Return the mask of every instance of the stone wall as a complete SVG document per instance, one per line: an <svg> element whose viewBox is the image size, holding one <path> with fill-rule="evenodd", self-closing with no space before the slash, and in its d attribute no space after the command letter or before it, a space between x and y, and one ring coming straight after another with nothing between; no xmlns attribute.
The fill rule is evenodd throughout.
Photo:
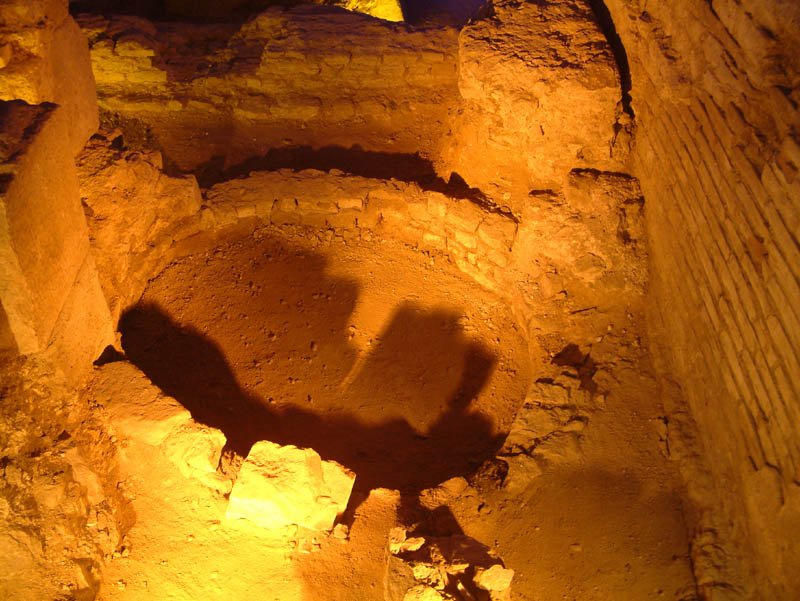
<svg viewBox="0 0 800 601"><path fill-rule="evenodd" d="M469 200L453 198L437 192L422 190L419 186L395 180L380 180L316 171L300 171L281 170L276 172L255 172L245 179L234 180L213 186L206 195L207 204L201 217L204 228L219 229L240 220L254 217L265 223L276 225L300 225L358 235L371 234L393 238L425 251L436 251L448 255L458 267L488 288L497 290L505 278L504 269L509 265L518 225L511 215L486 210Z"/></svg>
<svg viewBox="0 0 800 601"><path fill-rule="evenodd" d="M694 1L673 5L614 0L607 3L630 60L633 106L637 123L633 165L647 199L651 255L652 330L661 343L669 377L679 380L699 425L716 488L702 503L721 512L693 548L695 564L711 568L699 571L699 587L705 598L791 598L800 587L800 553L792 535L800 529L800 355L800 251L798 247L800 182L799 49L800 6L789 2ZM739 554L745 563L727 573L718 568ZM720 544L728 536L733 544Z"/></svg>
<svg viewBox="0 0 800 601"><path fill-rule="evenodd" d="M530 189L561 188L570 170L577 168L622 171L629 148L629 127L621 105L620 80L612 52L587 2L523 3L495 1L492 16L478 19L460 31L442 26L413 27L383 22L348 12L312 6L262 12L242 26L153 23L131 17L80 16L78 21L89 38L101 109L124 129L131 143L138 134L143 144L163 151L166 164L203 175L246 163L254 170L265 160L275 162L292 147L358 149L389 154L380 158L386 166L408 155L422 155L444 179L454 172L500 205L519 213ZM322 168L311 161L302 167Z"/></svg>
<svg viewBox="0 0 800 601"><path fill-rule="evenodd" d="M493 2L493 17L473 21L460 32L458 49L460 108L452 122L452 137L443 151L443 162L447 169L458 173L474 186L519 211L530 189L561 188L568 172L576 167L621 172L629 150L625 116L622 111L620 81L613 54L587 2L577 1L523 3L506 0Z"/></svg>
<svg viewBox="0 0 800 601"><path fill-rule="evenodd" d="M105 345L113 341L113 330L89 249L88 232L81 208L74 158L97 127L98 121L94 83L85 38L66 10L66 1L6 2L0 8L0 46L5 54L0 75L0 113L2 117L2 143L0 147L0 255L0 298L6 318L5 352L25 354L47 350L67 376L77 383Z"/></svg>
<svg viewBox="0 0 800 601"><path fill-rule="evenodd" d="M139 123L163 153L167 163L185 170L227 167L287 146L355 146L375 151L436 154L457 96L456 31L442 27L420 31L331 7L305 6L286 11L271 8L240 27L157 24L130 17L80 17L81 26L89 38L101 109L113 114L132 129Z"/></svg>
<svg viewBox="0 0 800 601"><path fill-rule="evenodd" d="M0 577L0 597L29 601L40 599L93 599L99 589L102 563L120 548L124 531L132 520L113 475L115 468L112 441L77 392L102 350L114 341L113 327L89 243L89 231L82 211L75 156L98 126L96 96L86 40L67 12L67 0L11 0L0 4L0 302L2 317L0 324L0 453L3 477L0 481L0 553L5 561Z"/></svg>

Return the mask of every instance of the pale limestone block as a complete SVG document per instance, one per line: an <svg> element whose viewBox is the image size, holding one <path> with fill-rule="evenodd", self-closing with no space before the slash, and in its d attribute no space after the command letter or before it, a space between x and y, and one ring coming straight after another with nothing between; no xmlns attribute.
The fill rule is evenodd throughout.
<svg viewBox="0 0 800 601"><path fill-rule="evenodd" d="M357 225L358 220L360 219L361 211L352 209L348 209L346 210L341 210L339 213L325 216L325 221L326 225L335 229L354 229Z"/></svg>
<svg viewBox="0 0 800 601"><path fill-rule="evenodd" d="M206 426L191 419L172 431L169 436L160 446L167 457L177 465L185 475L190 476L196 471L208 473L215 473L219 464L222 450L226 442L226 437L220 430Z"/></svg>
<svg viewBox="0 0 800 601"><path fill-rule="evenodd" d="M458 230L454 231L454 237L457 242L461 245L468 249L475 249L477 246L477 240L476 235L465 232Z"/></svg>
<svg viewBox="0 0 800 601"><path fill-rule="evenodd" d="M428 213L427 204L423 202L408 202L408 212L411 218L417 221L421 222L425 222L430 221L431 217Z"/></svg>
<svg viewBox="0 0 800 601"><path fill-rule="evenodd" d="M445 222L452 226L457 230L470 233L475 232L481 222L484 218L485 214L478 206L468 201L463 201L451 203L445 217Z"/></svg>
<svg viewBox="0 0 800 601"><path fill-rule="evenodd" d="M426 585L418 585L408 590L403 599L403 601L444 601L445 598L438 591L431 587Z"/></svg>
<svg viewBox="0 0 800 601"><path fill-rule="evenodd" d="M442 236L429 232L424 232L422 237L421 244L422 247L436 250L445 251L447 247L446 239Z"/></svg>
<svg viewBox="0 0 800 601"><path fill-rule="evenodd" d="M431 193L428 197L428 211L432 217L443 218L447 212L448 206L450 203L444 195L437 193Z"/></svg>
<svg viewBox="0 0 800 601"><path fill-rule="evenodd" d="M154 387L150 386L139 390L133 389L126 395L116 395L108 400L105 408L109 423L111 423L117 435L153 446L160 446L174 431L190 422L191 418L190 412L174 399L163 395Z"/></svg>
<svg viewBox="0 0 800 601"><path fill-rule="evenodd" d="M243 219L257 216L256 205L248 202L240 203L235 205L235 209L238 219Z"/></svg>
<svg viewBox="0 0 800 601"><path fill-rule="evenodd" d="M271 215L275 201L270 198L262 198L256 201L255 210L257 218L258 217L267 223L271 221Z"/></svg>
<svg viewBox="0 0 800 601"><path fill-rule="evenodd" d="M511 219L496 213L490 213L485 215L483 220L478 229L478 235L481 240L489 246L498 250L504 250L510 248L513 244L517 229L517 224Z"/></svg>
<svg viewBox="0 0 800 601"><path fill-rule="evenodd" d="M474 577L475 584L480 588L489 592L491 597L492 601L499 600L507 598L514 575L514 570L508 569L499 564L496 564L487 569L476 568L476 573Z"/></svg>
<svg viewBox="0 0 800 601"><path fill-rule="evenodd" d="M246 519L264 528L279 528L293 524L316 530L330 530L335 520L346 508L356 475L334 461L323 461L313 449L302 449L292 446L283 446L267 441L261 441L253 445L240 471L231 493L226 515L227 519Z"/></svg>
<svg viewBox="0 0 800 601"><path fill-rule="evenodd" d="M163 84L167 83L168 79L166 71L145 67L132 71L127 74L127 80L132 83L143 84ZM159 105L155 110L160 110L164 108Z"/></svg>
<svg viewBox="0 0 800 601"><path fill-rule="evenodd" d="M363 199L358 197L342 197L337 199L336 203L339 209L342 210L352 209L357 210L361 210L363 206Z"/></svg>

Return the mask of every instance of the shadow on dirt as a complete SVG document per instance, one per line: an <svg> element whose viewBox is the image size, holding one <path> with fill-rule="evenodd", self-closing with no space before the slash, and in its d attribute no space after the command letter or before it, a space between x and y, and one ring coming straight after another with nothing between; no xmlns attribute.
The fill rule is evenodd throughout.
<svg viewBox="0 0 800 601"><path fill-rule="evenodd" d="M487 417L471 409L471 402L488 382L497 361L493 353L464 333L455 313L442 310L427 310L411 302L399 305L368 352L360 354L348 338L348 320L358 294L355 283L327 276L323 256L306 253L301 256L286 255L256 271L249 289L262 290L228 311L244 309L248 299L260 309L248 314L247 332L258 338L253 350L233 349L264 380L259 395L244 389L220 344L188 323L180 323L155 304L141 304L126 311L119 324L126 358L139 367L159 388L182 403L198 421L224 431L230 448L245 457L254 442L265 439L317 450L324 459L334 459L357 473L355 494L383 486L411 495L455 476L469 476L503 444ZM293 349L301 349L306 362L281 357ZM287 386L293 375L297 375L297 385ZM275 398L262 392L274 388ZM274 347L266 345L274 337Z"/></svg>

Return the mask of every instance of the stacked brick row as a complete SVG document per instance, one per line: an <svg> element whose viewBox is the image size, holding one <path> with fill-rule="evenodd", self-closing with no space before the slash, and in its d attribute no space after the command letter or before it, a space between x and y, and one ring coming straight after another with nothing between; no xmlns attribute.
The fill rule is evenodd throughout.
<svg viewBox="0 0 800 601"><path fill-rule="evenodd" d="M239 28L223 25L157 25L137 18L84 16L78 20L89 39L101 109L146 126L169 162L190 171L222 155L230 165L286 145L358 145L378 151L434 153L446 131L446 122L457 98L456 32L445 28L420 31L345 11L315 6L287 10L267 10Z"/></svg>
<svg viewBox="0 0 800 601"><path fill-rule="evenodd" d="M620 2L612 3L615 21L632 60L633 98L638 124L634 166L647 200L652 262L652 290L657 304L656 325L698 422L718 492L713 502L724 509L736 537L745 541L744 555L752 553L752 570L761 575L760 594L778 599L797 587L799 556L788 535L800 522L800 246L800 177L797 48L797 42L780 29L780 13L797 9L762 0L746 11L737 2L698 2L636 14ZM707 595L721 588L699 579ZM783 28L793 20L784 15Z"/></svg>
<svg viewBox="0 0 800 601"><path fill-rule="evenodd" d="M509 215L488 211L468 200L452 198L437 192L423 190L415 184L391 180L379 180L308 170L300 172L282 170L275 172L257 172L244 179L232 180L215 186L206 193L207 206L200 216L203 229L216 230L252 218L279 226L296 225L329 229L342 233L363 235L367 232L397 239L419 249L446 253L460 269L490 289L497 289L505 267L509 265L518 225Z"/></svg>

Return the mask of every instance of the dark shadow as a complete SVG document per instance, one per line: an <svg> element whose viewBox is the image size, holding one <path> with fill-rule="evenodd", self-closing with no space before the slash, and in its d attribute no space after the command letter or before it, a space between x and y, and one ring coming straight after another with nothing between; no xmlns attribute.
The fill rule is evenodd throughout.
<svg viewBox="0 0 800 601"><path fill-rule="evenodd" d="M621 99L623 110L631 117L635 117L631 102L631 96L632 84L630 67L626 50L616 28L610 12L604 0L590 0L591 7L598 23L610 46L616 62L620 76L621 90Z"/></svg>
<svg viewBox="0 0 800 601"><path fill-rule="evenodd" d="M272 381L279 399L246 391L221 347L211 339L220 332L200 332L189 323L179 323L156 305L143 304L126 311L121 320L122 344L128 359L139 367L157 386L188 408L196 420L224 431L230 448L245 457L254 441L266 440L316 449L324 459L334 459L357 473L354 499L379 486L413 494L457 475L469 476L499 449L504 437L493 434L492 423L483 415L471 410L471 402L490 379L496 359L487 349L464 334L455 313L444 311L428 311L409 303L399 306L368 354L360 358L348 339L347 323L357 291L352 282L332 280L324 272L324 258L307 254L260 271L255 286L269 286L270 290L251 298L251 303L266 303L262 313L248 315L247 330L260 337L276 336L275 352L250 357L246 360L267 365L262 373L267 385ZM296 388L286 385L287 372L279 357L288 347L306 349L313 362Z"/></svg>
<svg viewBox="0 0 800 601"><path fill-rule="evenodd" d="M552 358L552 363L559 366L573 368L577 373L578 380L580 381L580 388L586 390L592 395L598 393L598 384L594 382L593 378L598 368L593 358L588 353L584 354L576 344L570 343Z"/></svg>
<svg viewBox="0 0 800 601"><path fill-rule="evenodd" d="M305 0L70 0L70 12L74 15L82 13L89 13L109 15L127 15L145 18L151 21L193 23L243 22L253 15L272 7L282 7L287 8L303 4Z"/></svg>
<svg viewBox="0 0 800 601"><path fill-rule="evenodd" d="M452 198L468 200L491 212L503 212L480 189L472 187L458 174L453 171L447 181L438 175L432 162L416 153L396 153L365 150L357 144L349 148L334 145L318 148L307 146L294 146L272 149L265 155L249 158L236 165L225 167L226 157L221 155L216 156L197 168L194 172L201 187L206 188L228 180L245 177L254 171L274 171L282 169L302 170L311 169L326 171L334 169L356 176L385 180L393 179L419 185L424 191L435 191Z"/></svg>
<svg viewBox="0 0 800 601"><path fill-rule="evenodd" d="M467 23L489 4L489 0L400 0L404 21L414 26L431 26L445 25L455 27L461 27Z"/></svg>

